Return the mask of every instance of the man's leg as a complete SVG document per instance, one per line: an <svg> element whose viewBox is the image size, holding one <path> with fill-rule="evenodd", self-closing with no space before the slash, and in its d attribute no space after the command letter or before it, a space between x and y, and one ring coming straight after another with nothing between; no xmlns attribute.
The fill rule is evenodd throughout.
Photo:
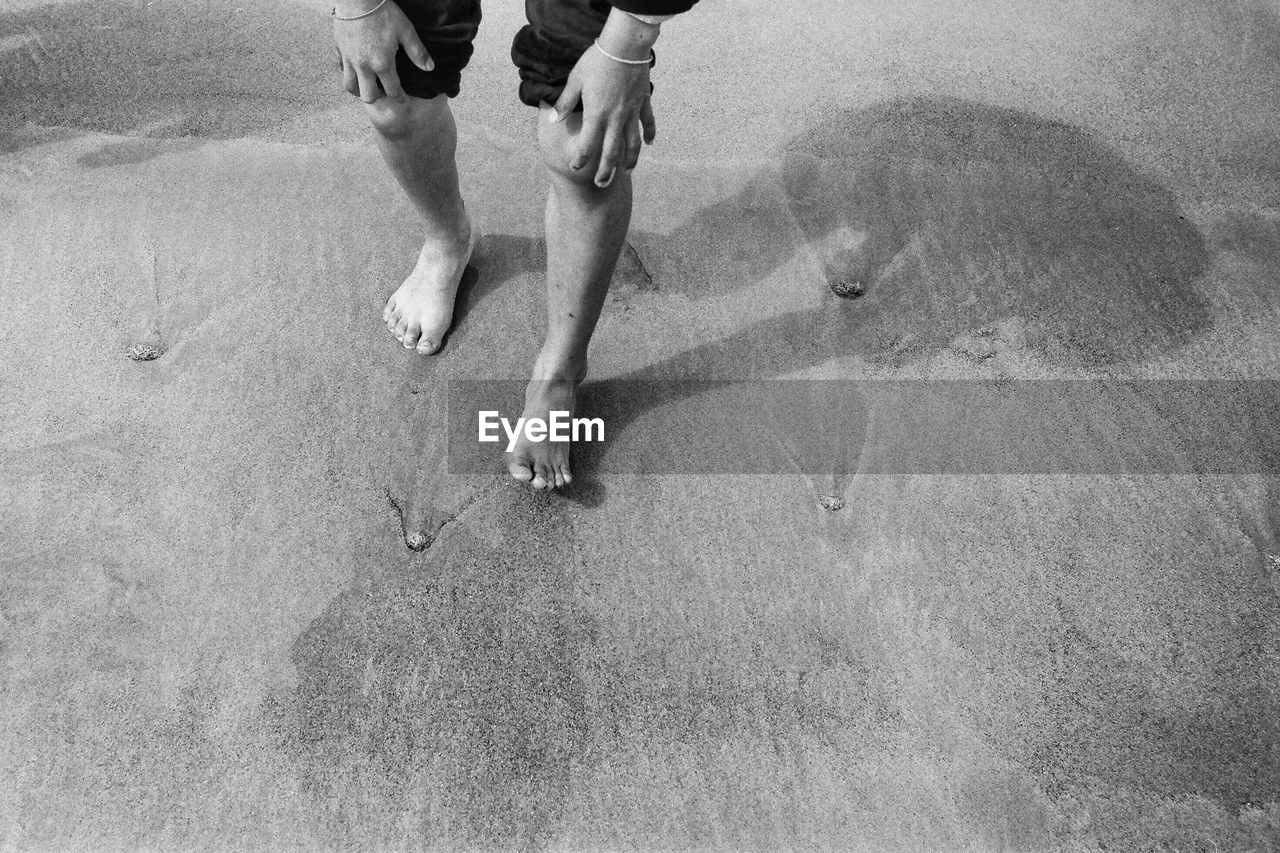
<svg viewBox="0 0 1280 853"><path fill-rule="evenodd" d="M575 391L586 374L588 345L597 322L630 221L632 199L630 173L620 169L608 188L595 187L596 162L576 171L568 168L582 116L575 114L558 123L550 122L551 110L543 108L539 117L539 142L551 182L546 209L547 276L547 332L526 391L525 417L549 418L549 411L574 411ZM529 442L521 438L512 452L509 471L517 480L528 481L536 488L556 488L571 482L568 443Z"/></svg>
<svg viewBox="0 0 1280 853"><path fill-rule="evenodd" d="M446 96L440 95L429 99L407 96L395 100L384 98L366 106L376 133L377 144L386 163L425 221L425 241L413 272L387 302L383 315L389 329L404 346L425 355L437 352L451 324L457 288L471 253L474 237L460 192L455 158L457 130Z"/></svg>

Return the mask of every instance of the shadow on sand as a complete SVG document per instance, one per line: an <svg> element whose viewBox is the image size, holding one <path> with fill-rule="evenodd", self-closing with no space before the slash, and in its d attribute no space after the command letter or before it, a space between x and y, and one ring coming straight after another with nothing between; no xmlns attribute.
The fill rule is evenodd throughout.
<svg viewBox="0 0 1280 853"><path fill-rule="evenodd" d="M697 260L685 286L703 296L759 280L767 265L791 254L761 243L757 229L742 226L760 220L760 199L781 196L806 245L819 254L827 285L859 281L867 290L863 298L775 317L637 372L635 378L682 375L693 368L699 377L777 375L849 353L879 358L906 348L924 352L945 345L960 334L1018 315L1038 329L1042 345L1057 354L1094 363L1136 359L1183 344L1210 323L1207 305L1194 286L1209 262L1204 238L1180 211L1172 194L1085 131L1028 113L945 96L898 98L865 110L843 113L797 135L783 150L778 170L761 172L737 195L700 212L659 242L641 238L656 253ZM774 231L786 226L774 210Z"/></svg>
<svg viewBox="0 0 1280 853"><path fill-rule="evenodd" d="M1031 348L1070 362L1109 366L1165 352L1187 342L1212 321L1194 282L1209 265L1205 240L1180 212L1173 195L1082 130L1026 113L952 98L924 97L894 100L863 111L845 113L807 130L785 146L779 171L762 170L734 196L698 212L664 238L642 233L634 239L660 290L672 285L699 298L734 298L733 291L777 268L798 250L817 252L825 281L799 283L798 302L819 305L763 319L733 334L680 352L616 378L584 385L582 412L603 419L618 439L645 414L662 407L667 428L698 429L706 420L708 400L687 401L686 393L711 387L686 380L737 381L777 377L850 355L896 360L933 354L961 336L989 332L1000 321L1018 317ZM824 471L823 493L837 495L856 466L867 424L867 411L846 391L831 385L832 399L821 398L822 383L813 383L805 417L788 416L786 446L760 449L789 456L801 471ZM579 471L598 468L605 446L586 444L575 450ZM839 299L829 288L851 280L865 285L863 298ZM461 308L464 316L502 281L499 274ZM504 246L511 257L537 259L541 252L533 246ZM661 435L657 444L675 447L685 443L679 434ZM788 470L783 463L754 469ZM808 458L836 452L840 458ZM650 394L635 396L640 383Z"/></svg>
<svg viewBox="0 0 1280 853"><path fill-rule="evenodd" d="M1037 342L1051 355L1113 363L1177 347L1211 322L1194 282L1208 264L1204 239L1179 211L1172 195L1082 131L1031 114L946 98L910 98L839 116L799 134L782 154L780 169L757 174L740 194L699 212L664 239L638 234L636 245L652 270L683 266L691 275L673 286L727 299L791 255L796 246L763 245L751 231L798 224L805 244L819 249L827 282L796 282L822 295L819 306L761 320L735 334L672 355L620 378L626 382L695 379L743 380L778 376L849 354L877 357L929 353L967 331L1017 315L1038 330ZM299 687L290 701L294 744L308 779L338 802L347 794L375 809L361 825L409 820L408 837L484 845L529 846L553 838L575 762L609 760L579 753L585 731L623 726L619 705L584 703L584 662L594 655L593 630L568 602L577 559L564 518L566 502L521 499L517 489L502 490L432 553L434 580L374 570L368 585L339 595L293 647ZM482 278L469 278L459 313L458 335L483 316L486 300L514 275L536 269L542 248L532 241L497 238ZM656 407L680 404L681 383L667 382L673 396L636 400L611 391L607 380L586 389L591 409L619 433ZM500 553L467 529L494 512L530 536ZM815 437L840 428L860 433L867 412L814 412ZM853 278L866 284L866 297L850 301L831 295L828 284ZM431 364L415 368L421 387L445 394ZM1128 771L1099 765L1070 771L1123 779ZM610 719L584 719L588 707L614 708ZM761 210L759 198L785 198L785 208ZM849 446L835 471L855 460L861 447ZM1232 788L1227 780L1209 780L1209 793ZM1162 760L1140 752L1125 760L1142 763ZM607 506L596 515L604 524L627 523L608 516ZM662 705L661 677L649 700ZM672 708L675 717L697 709Z"/></svg>

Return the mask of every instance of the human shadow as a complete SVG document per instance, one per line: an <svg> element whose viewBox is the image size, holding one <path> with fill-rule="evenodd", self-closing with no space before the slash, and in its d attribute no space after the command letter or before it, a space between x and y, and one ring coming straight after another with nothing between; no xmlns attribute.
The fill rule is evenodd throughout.
<svg viewBox="0 0 1280 853"><path fill-rule="evenodd" d="M739 194L695 215L693 225L675 228L662 252L699 257L715 274L702 281L703 293L757 278L734 263L757 263L771 249L740 249L729 222L757 217L758 201L777 180L804 243L816 251L825 280L798 285L834 289L840 282L860 282L866 295L854 300L817 296L817 306L768 317L742 330L586 388L584 410L604 419L619 437L652 408L673 406L689 393L706 393L709 387L681 379L752 380L786 375L852 354L876 359L929 354L959 337L1019 316L1031 330L1030 342L1048 356L1109 365L1183 345L1212 322L1205 299L1196 291L1196 280L1209 265L1205 240L1180 211L1172 194L1081 130L1018 111L944 97L899 99L835 117L801 133L785 147L779 172L757 175ZM785 412L792 454L799 450L801 469L816 467L812 454L828 452L836 432L846 432L848 458L831 461L831 473L847 475L856 462L869 415L856 394L833 385L825 397L812 382L806 408L778 392L774 409ZM577 448L578 459L587 470L600 466L609 450L598 443ZM738 397L737 420L749 417L750 394ZM667 412L664 425L696 422ZM713 222L725 240L707 239ZM674 435L668 447L691 445Z"/></svg>

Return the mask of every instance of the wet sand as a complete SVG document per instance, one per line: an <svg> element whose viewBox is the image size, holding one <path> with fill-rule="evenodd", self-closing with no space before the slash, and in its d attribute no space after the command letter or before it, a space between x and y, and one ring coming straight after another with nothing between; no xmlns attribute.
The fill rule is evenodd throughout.
<svg viewBox="0 0 1280 853"><path fill-rule="evenodd" d="M19 3L0 16L0 533L0 768L0 836L6 849L807 848L948 850L1275 849L1280 819L1280 483L1264 475L888 475L872 472L913 430L909 409L859 412L859 442L833 448L827 475L588 475L567 495L535 496L500 477L448 473L443 441L448 379L519 379L538 345L541 319L541 175L506 53L520 4L492 4L457 110L465 191L484 231L459 324L440 358L411 358L381 328L380 309L417 250L411 213L382 169L357 107L338 91L322 3ZM1280 379L1280 91L1280 19L1273 3L1170 2L757 4L711 0L664 32L656 78L661 139L641 162L631 244L593 346L592 374L601 380L810 379ZM626 429L656 431L675 447L697 401L676 396L639 405ZM1147 442L1112 449L1140 469ZM857 300L834 295L840 281L864 283Z"/></svg>

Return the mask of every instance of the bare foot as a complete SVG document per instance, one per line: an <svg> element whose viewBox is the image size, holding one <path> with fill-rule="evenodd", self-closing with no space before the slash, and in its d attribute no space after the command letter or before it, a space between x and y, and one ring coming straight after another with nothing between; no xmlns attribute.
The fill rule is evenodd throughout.
<svg viewBox="0 0 1280 853"><path fill-rule="evenodd" d="M414 349L421 355L431 355L440 350L445 335L451 326L457 289L475 245L474 231L468 218L463 223L458 234L447 240L429 240L423 246L414 270L387 302L383 316L389 331L408 349Z"/></svg>
<svg viewBox="0 0 1280 853"><path fill-rule="evenodd" d="M569 442L531 441L523 430L517 438L508 466L509 473L516 480L529 483L533 488L550 490L563 487L572 482L569 462L570 446ZM558 371L544 371L535 366L534 375L525 390L525 406L521 416L527 420L537 418L549 423L552 412L569 412L568 418L573 416L576 390L586 369L569 373Z"/></svg>

